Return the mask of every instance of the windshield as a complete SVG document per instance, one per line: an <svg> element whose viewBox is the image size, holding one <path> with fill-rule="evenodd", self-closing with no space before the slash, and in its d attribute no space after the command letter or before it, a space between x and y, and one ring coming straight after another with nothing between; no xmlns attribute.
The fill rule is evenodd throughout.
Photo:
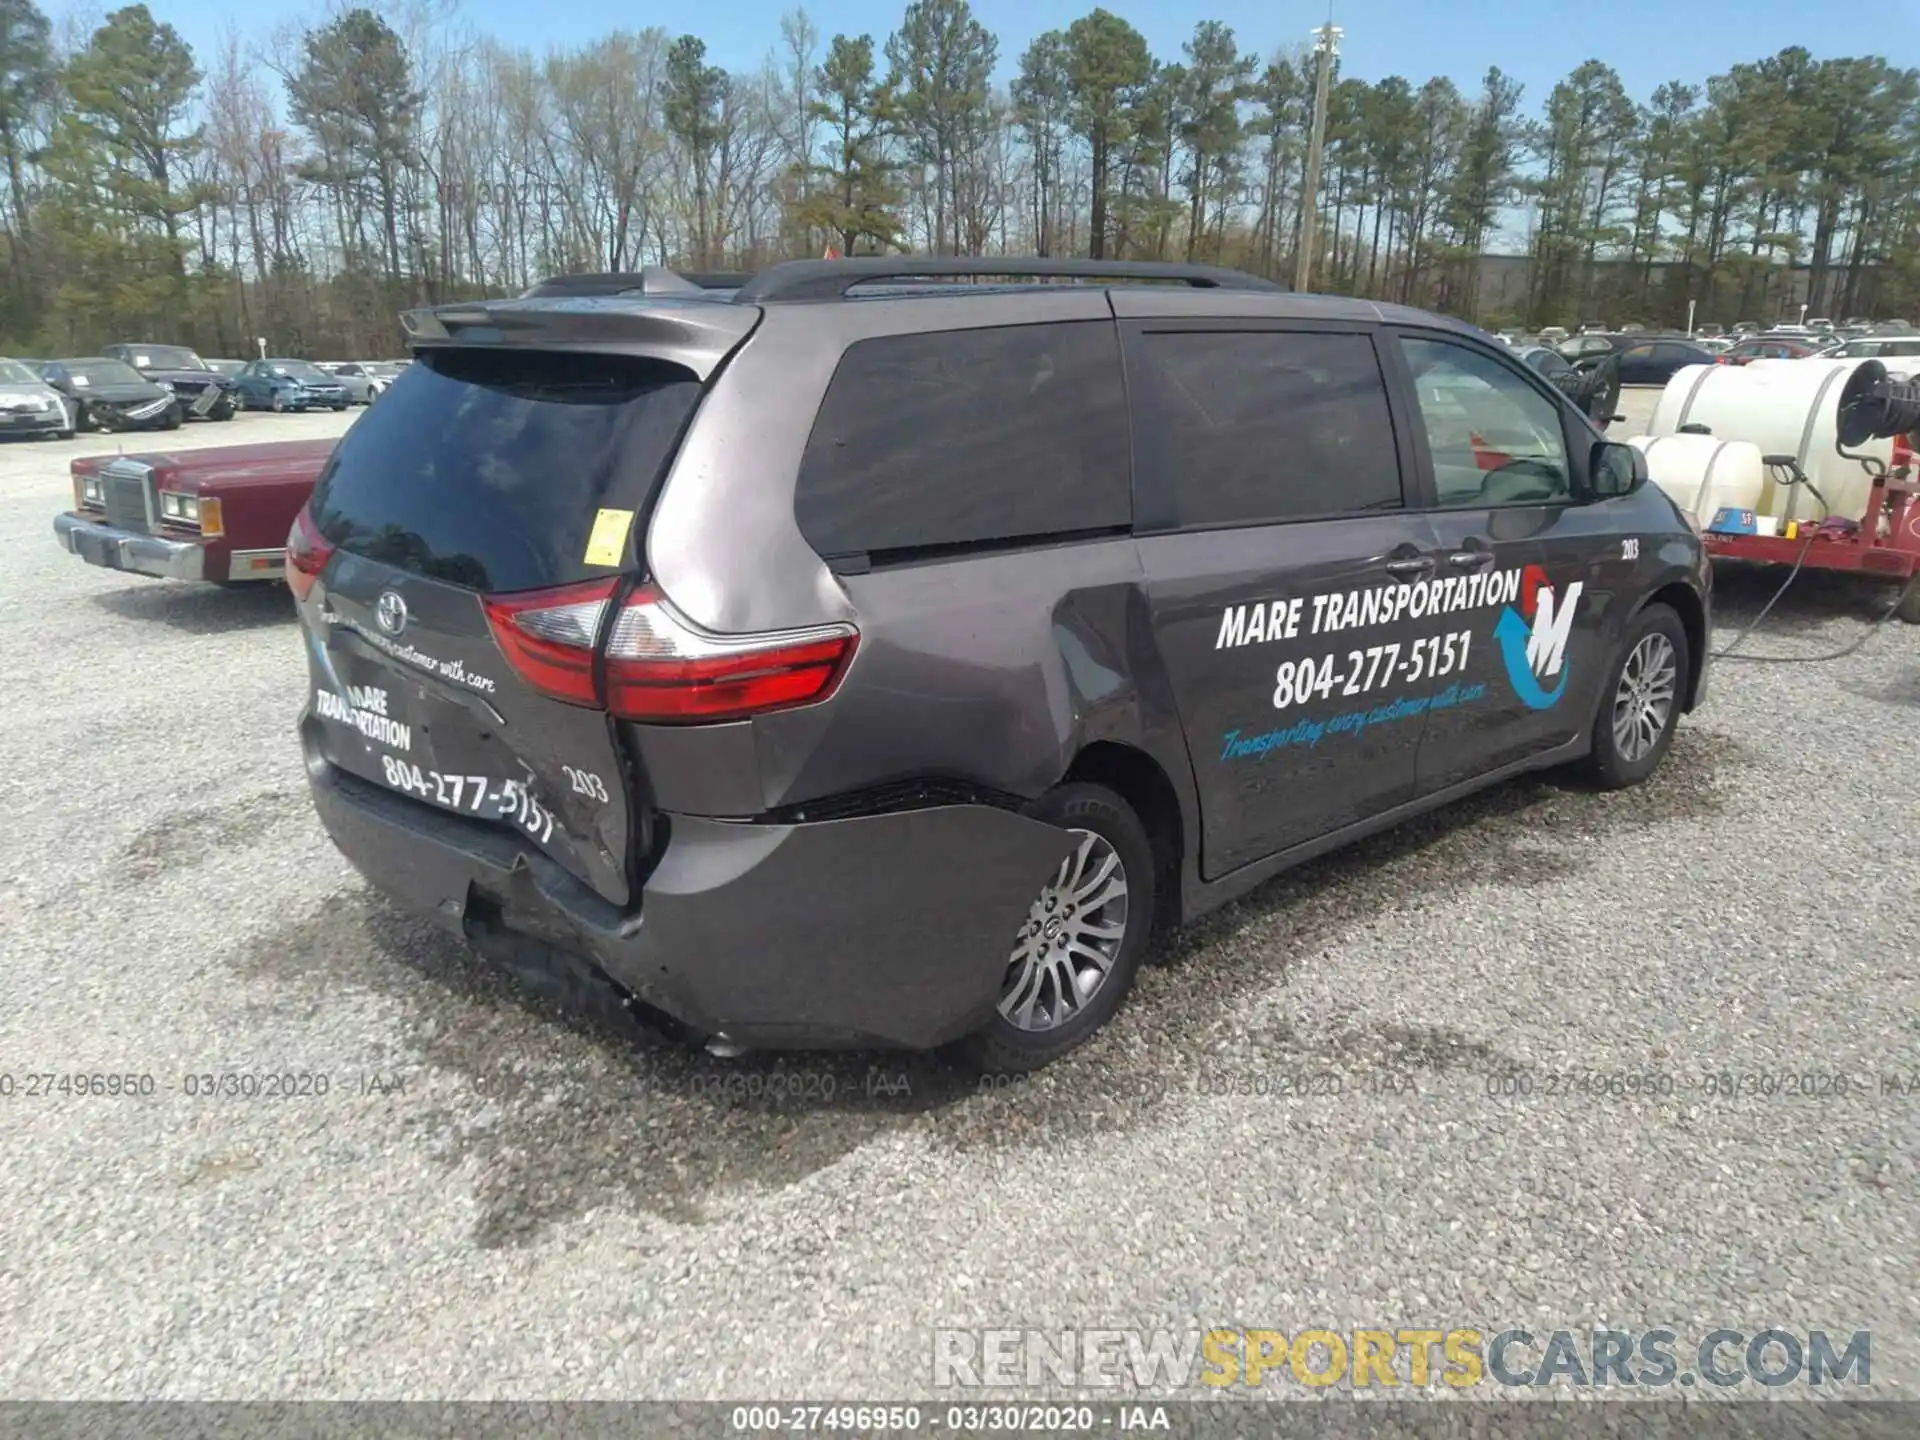
<svg viewBox="0 0 1920 1440"><path fill-rule="evenodd" d="M141 369L184 370L203 371L209 368L196 353L183 347L161 346L130 347L134 365Z"/></svg>
<svg viewBox="0 0 1920 1440"><path fill-rule="evenodd" d="M303 360L275 360L269 362L275 374L304 381L317 380L325 381L332 378L312 362Z"/></svg>
<svg viewBox="0 0 1920 1440"><path fill-rule="evenodd" d="M38 385L44 383L38 375L27 366L15 360L0 360L0 384L15 385Z"/></svg>
<svg viewBox="0 0 1920 1440"><path fill-rule="evenodd" d="M92 360L81 362L64 362L64 367L72 378L80 382L94 385L139 384L144 383L142 377L131 367L122 362L114 360Z"/></svg>

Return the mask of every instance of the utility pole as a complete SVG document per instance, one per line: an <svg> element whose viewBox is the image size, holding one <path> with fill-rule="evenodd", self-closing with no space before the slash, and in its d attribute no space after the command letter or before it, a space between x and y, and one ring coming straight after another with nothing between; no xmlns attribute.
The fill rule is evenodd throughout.
<svg viewBox="0 0 1920 1440"><path fill-rule="evenodd" d="M1314 110L1307 170L1302 197L1301 243L1296 263L1295 292L1304 293L1310 291L1312 266L1316 247L1318 192L1322 166L1332 61L1344 30L1329 23L1312 32L1319 58Z"/></svg>

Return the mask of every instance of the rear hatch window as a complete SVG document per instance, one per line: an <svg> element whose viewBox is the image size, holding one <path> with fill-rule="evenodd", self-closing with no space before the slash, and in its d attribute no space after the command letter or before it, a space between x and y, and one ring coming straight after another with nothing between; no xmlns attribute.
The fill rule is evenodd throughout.
<svg viewBox="0 0 1920 1440"><path fill-rule="evenodd" d="M348 432L314 494L312 515L329 544L399 570L491 593L555 586L607 573L606 564L588 564L588 543L601 507L645 512L700 393L700 381L686 369L658 360L620 355L474 348L425 353Z"/></svg>

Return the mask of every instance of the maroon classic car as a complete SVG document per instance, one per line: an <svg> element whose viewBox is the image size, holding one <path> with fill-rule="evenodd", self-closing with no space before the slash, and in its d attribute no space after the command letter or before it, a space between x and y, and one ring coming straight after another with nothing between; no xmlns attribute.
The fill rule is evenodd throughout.
<svg viewBox="0 0 1920 1440"><path fill-rule="evenodd" d="M63 546L92 565L138 574L227 585L285 578L285 543L295 517L308 498L337 439L324 438L162 452L80 457L70 463L76 509L56 516L53 529Z"/></svg>

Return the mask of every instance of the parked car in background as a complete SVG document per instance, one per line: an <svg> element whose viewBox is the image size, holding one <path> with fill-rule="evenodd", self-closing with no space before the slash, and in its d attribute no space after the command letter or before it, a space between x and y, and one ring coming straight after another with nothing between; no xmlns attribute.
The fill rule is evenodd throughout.
<svg viewBox="0 0 1920 1440"><path fill-rule="evenodd" d="M103 355L126 362L147 379L172 390L182 401L186 417L230 421L240 405L232 380L214 370L189 347L137 343L117 343L103 347Z"/></svg>
<svg viewBox="0 0 1920 1440"><path fill-rule="evenodd" d="M94 566L156 577L230 585L284 578L286 538L337 441L331 438L229 446L164 453L87 456L71 461L74 509L55 517L54 532L64 548Z"/></svg>
<svg viewBox="0 0 1920 1440"><path fill-rule="evenodd" d="M1619 398L1620 383L1617 366L1610 353L1588 358L1577 365L1551 346L1532 345L1518 348L1515 352L1523 362L1546 378L1559 389L1603 431L1615 416Z"/></svg>
<svg viewBox="0 0 1920 1440"><path fill-rule="evenodd" d="M393 380L394 374L381 366L379 362L350 361L338 363L331 372L347 389L351 403L371 404Z"/></svg>
<svg viewBox="0 0 1920 1440"><path fill-rule="evenodd" d="M1725 328L1718 324L1709 323L1701 325L1696 329L1695 336L1696 340L1718 338L1725 336Z"/></svg>
<svg viewBox="0 0 1920 1440"><path fill-rule="evenodd" d="M1745 337L1714 356L1716 363L1727 365L1746 365L1757 359L1770 358L1806 358L1815 353L1816 345L1807 338L1767 336Z"/></svg>
<svg viewBox="0 0 1920 1440"><path fill-rule="evenodd" d="M1729 349L1732 342L1723 336L1697 336L1692 342L1701 348L1717 355Z"/></svg>
<svg viewBox="0 0 1920 1440"><path fill-rule="evenodd" d="M1833 352L1835 358L1879 358L1920 356L1920 335L1912 336L1865 336L1848 341Z"/></svg>
<svg viewBox="0 0 1920 1440"><path fill-rule="evenodd" d="M1667 337L1635 338L1635 342L1618 350L1619 382L1623 385L1663 385L1680 369L1690 365L1715 363L1715 353L1684 339Z"/></svg>
<svg viewBox="0 0 1920 1440"><path fill-rule="evenodd" d="M1569 337L1569 333L1563 326L1544 326L1538 333L1539 342L1544 345L1556 346L1566 341Z"/></svg>
<svg viewBox="0 0 1920 1440"><path fill-rule="evenodd" d="M1817 332L1833 332L1836 328L1832 319L1827 317L1810 317L1803 322L1805 328Z"/></svg>
<svg viewBox="0 0 1920 1440"><path fill-rule="evenodd" d="M72 411L72 430L97 428L108 431L180 428L185 409L171 389L146 379L125 362L103 356L50 360L40 367L43 380L67 399Z"/></svg>
<svg viewBox="0 0 1920 1440"><path fill-rule="evenodd" d="M1578 360L1584 357L1608 354L1619 347L1616 338L1608 334L1583 332L1581 334L1561 341L1555 348L1568 360Z"/></svg>
<svg viewBox="0 0 1920 1440"><path fill-rule="evenodd" d="M1736 336L1742 336L1759 332L1762 328L1757 321L1739 321L1732 327L1730 333Z"/></svg>
<svg viewBox="0 0 1920 1440"><path fill-rule="evenodd" d="M217 375L224 375L230 380L247 367L247 362L243 360L217 360L209 359L206 367Z"/></svg>
<svg viewBox="0 0 1920 1440"><path fill-rule="evenodd" d="M255 360L243 368L236 380L243 408L279 411L304 411L321 407L343 412L349 402L348 390L339 380L327 374L311 361L289 358Z"/></svg>
<svg viewBox="0 0 1920 1440"><path fill-rule="evenodd" d="M0 434L54 435L60 438L71 438L74 432L69 404L64 396L50 385L36 370L17 360L0 358Z"/></svg>

